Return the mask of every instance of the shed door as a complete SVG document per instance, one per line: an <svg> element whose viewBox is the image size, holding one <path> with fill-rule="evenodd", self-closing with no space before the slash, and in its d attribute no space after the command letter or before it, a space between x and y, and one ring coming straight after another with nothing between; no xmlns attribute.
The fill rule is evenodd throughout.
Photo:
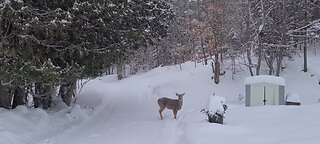
<svg viewBox="0 0 320 144"><path fill-rule="evenodd" d="M276 94L276 87L274 86L262 86L252 85L251 89L250 100L251 98L250 105L253 106L270 105L274 105L276 104L275 100Z"/></svg>
<svg viewBox="0 0 320 144"><path fill-rule="evenodd" d="M253 86L252 84L251 88L250 101L250 105L253 106L259 106L264 105L264 101L263 103L264 97L264 86Z"/></svg>
<svg viewBox="0 0 320 144"><path fill-rule="evenodd" d="M275 105L276 103L275 104L276 91L276 87L274 86L265 86L265 101L266 99L265 105Z"/></svg>

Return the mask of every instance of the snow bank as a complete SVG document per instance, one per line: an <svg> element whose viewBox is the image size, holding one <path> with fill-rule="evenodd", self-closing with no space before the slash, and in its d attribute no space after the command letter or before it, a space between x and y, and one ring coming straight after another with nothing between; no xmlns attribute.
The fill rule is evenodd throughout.
<svg viewBox="0 0 320 144"><path fill-rule="evenodd" d="M13 110L9 110L0 108L0 144L19 144L36 143L45 139L52 137L52 135L57 135L63 131L69 129L74 126L87 119L87 114L81 109L79 105L75 105L74 107L67 108L65 105L59 104L52 110L45 111L41 109L29 109L24 106L19 106ZM57 109L59 111L53 111Z"/></svg>

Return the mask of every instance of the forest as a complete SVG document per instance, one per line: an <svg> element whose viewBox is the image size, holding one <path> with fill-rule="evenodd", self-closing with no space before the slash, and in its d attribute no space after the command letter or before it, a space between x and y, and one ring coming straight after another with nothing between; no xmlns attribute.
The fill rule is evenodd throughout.
<svg viewBox="0 0 320 144"><path fill-rule="evenodd" d="M219 79L226 71L231 70L236 74L237 65L245 65L252 75L266 74L280 76L287 60L298 54L297 50L303 49L304 65L302 71L308 72L307 50L314 44L319 42L320 26L320 1L316 0L181 0L107 0L103 1L91 0L0 0L0 107L13 109L19 105L27 105L33 108L41 108L48 109L52 104L52 96L59 96L68 106L72 103L77 85L86 81L103 75L116 74L119 80L128 76L147 71L160 66L176 65L189 61L193 61L195 66L199 63L212 66L212 78L215 84L219 84ZM224 61L232 61L232 66L225 66ZM262 65L267 65L268 71L261 70ZM214 63L209 63L210 58ZM32 104L27 103L32 99Z"/></svg>

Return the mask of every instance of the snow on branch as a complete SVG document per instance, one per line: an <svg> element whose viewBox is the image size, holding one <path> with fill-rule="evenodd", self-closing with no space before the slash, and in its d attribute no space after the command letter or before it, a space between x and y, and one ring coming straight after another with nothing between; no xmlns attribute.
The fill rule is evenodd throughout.
<svg viewBox="0 0 320 144"><path fill-rule="evenodd" d="M15 79L11 79L11 80L7 82L3 82L1 79L1 85L4 86L11 85L11 84L14 80Z"/></svg>
<svg viewBox="0 0 320 144"><path fill-rule="evenodd" d="M311 26L313 26L320 23L320 19L316 20L312 22L311 22L308 24L304 26L294 30L289 30L287 33L287 35L295 35L292 33L310 32L306 29L311 28L313 27ZM320 28L315 28L319 30Z"/></svg>
<svg viewBox="0 0 320 144"><path fill-rule="evenodd" d="M278 47L286 48L291 46L293 45L286 45L276 44L262 43L262 45L270 47L277 47L280 48Z"/></svg>

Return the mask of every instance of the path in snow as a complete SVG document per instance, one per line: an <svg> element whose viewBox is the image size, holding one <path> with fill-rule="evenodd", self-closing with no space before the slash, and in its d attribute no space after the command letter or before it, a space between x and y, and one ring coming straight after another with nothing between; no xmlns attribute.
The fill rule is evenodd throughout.
<svg viewBox="0 0 320 144"><path fill-rule="evenodd" d="M122 85L122 83L114 83L110 84L102 80L100 81L93 81L84 91L83 97L79 96L80 104L85 105L85 104L81 102L81 98L84 98L83 102L88 102L88 94L95 94L94 99L101 99L100 106L95 108L95 112L85 121L70 129L68 129L58 135L40 142L39 144L73 144L75 143L80 144L84 143L105 144L106 142L114 144L122 144L130 142L133 144L179 144L182 140L180 139L183 134L181 117L182 118L184 113L178 112L178 120L173 120L172 110L164 110L164 120L160 120L158 110L158 106L156 102L157 98L152 96L155 91L152 87L146 85L142 87L150 87L146 90L140 90L141 84L127 85ZM86 104L90 106L95 104Z"/></svg>

